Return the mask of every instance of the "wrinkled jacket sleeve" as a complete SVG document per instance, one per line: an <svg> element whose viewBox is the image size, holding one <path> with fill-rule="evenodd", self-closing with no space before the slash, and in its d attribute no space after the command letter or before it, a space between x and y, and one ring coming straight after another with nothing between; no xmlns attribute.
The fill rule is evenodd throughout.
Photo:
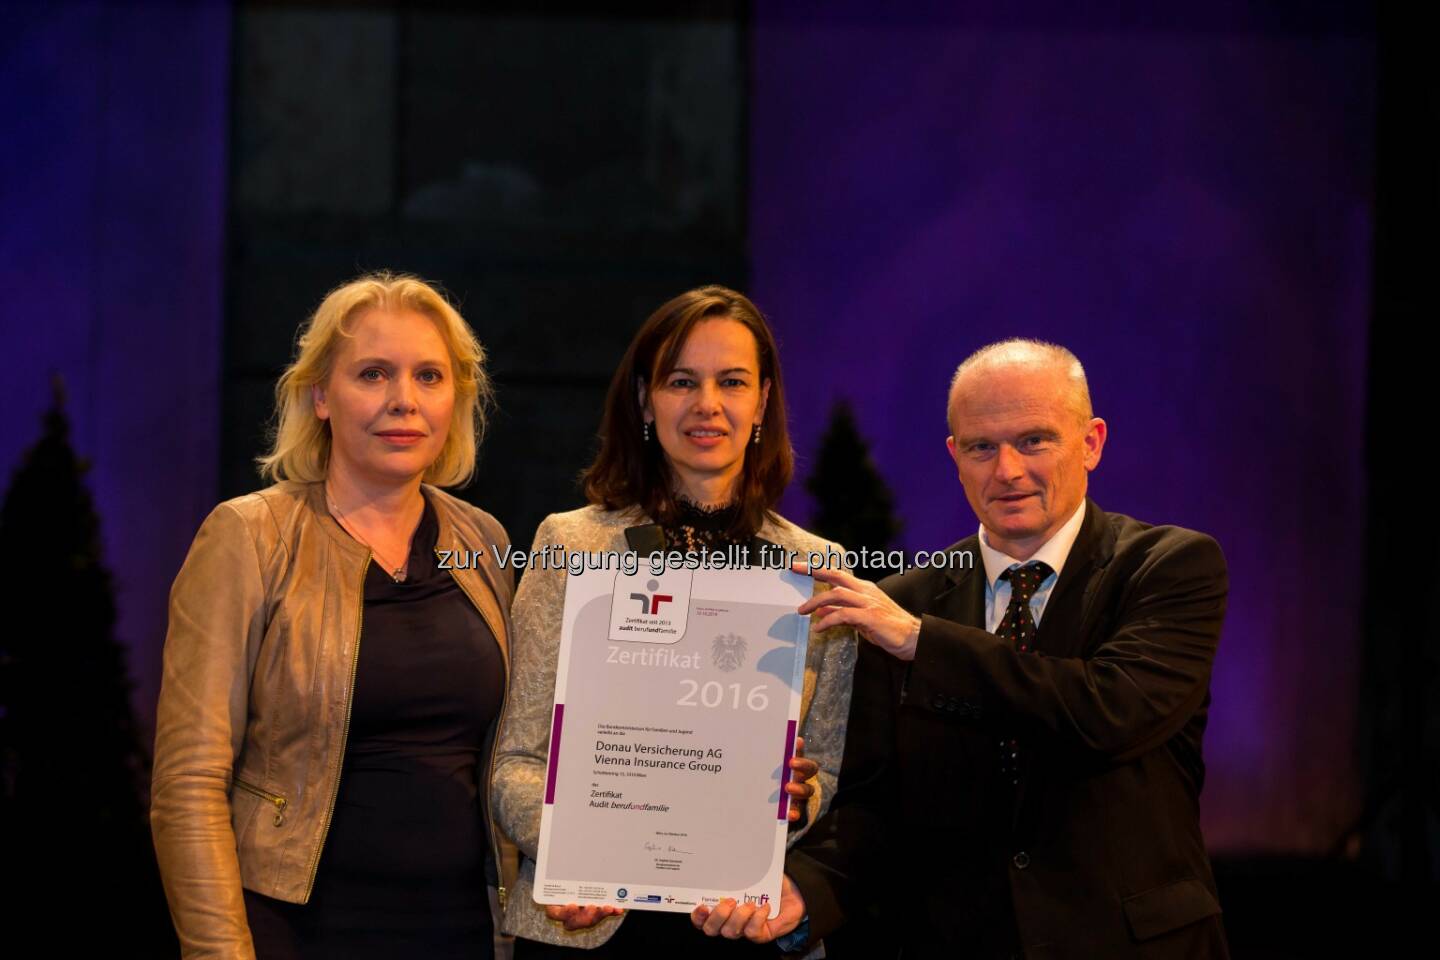
<svg viewBox="0 0 1440 960"><path fill-rule="evenodd" d="M157 859L184 958L254 958L254 951L246 919L229 799L233 766L243 741L247 716L248 675L265 628L264 592L256 543L241 515L230 505L220 504L203 523L171 590L151 789L151 824Z"/></svg>
<svg viewBox="0 0 1440 960"><path fill-rule="evenodd" d="M538 566L528 570L522 578L512 608L513 625L511 690L509 706L498 739L492 802L499 825L529 859L536 860L551 719L567 570ZM540 551L545 544L557 543L554 521L548 517L536 532L533 550Z"/></svg>
<svg viewBox="0 0 1440 960"><path fill-rule="evenodd" d="M1056 748L1077 757L1086 755L1112 764L1125 763L1165 743L1183 728L1205 701L1228 595L1228 581L1224 556L1214 539L1187 531L1137 573L1105 641L1082 658L1022 654L986 631L925 614L904 703L957 723L978 722L936 707L953 699L983 704L981 724L998 732L1017 720L1029 734L1044 737Z"/></svg>

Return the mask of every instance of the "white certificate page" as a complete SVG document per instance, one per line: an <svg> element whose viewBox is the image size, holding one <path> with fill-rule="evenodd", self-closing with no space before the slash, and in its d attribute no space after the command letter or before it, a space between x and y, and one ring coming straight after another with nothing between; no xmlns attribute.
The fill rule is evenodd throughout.
<svg viewBox="0 0 1440 960"><path fill-rule="evenodd" d="M657 574L643 560L636 574L593 568L568 576L534 893L537 903L607 903L629 908L683 912L728 897L778 908L787 830L788 795L782 790L795 744L809 622L794 611L811 594L812 580L784 569L666 569Z"/></svg>

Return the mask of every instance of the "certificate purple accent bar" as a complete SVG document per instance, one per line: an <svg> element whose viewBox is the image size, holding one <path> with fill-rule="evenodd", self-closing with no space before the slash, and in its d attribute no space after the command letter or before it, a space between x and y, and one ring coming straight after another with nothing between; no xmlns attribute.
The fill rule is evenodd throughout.
<svg viewBox="0 0 1440 960"><path fill-rule="evenodd" d="M548 765L546 778L545 805L553 805L554 801L559 750L560 746L564 712L564 704L556 703L554 707L554 717L552 727ZM792 734L794 726L791 722Z"/></svg>
<svg viewBox="0 0 1440 960"><path fill-rule="evenodd" d="M778 811L778 819L787 821L790 797L784 789L784 785L789 781L790 776L789 763L794 754L797 725L797 721L791 720L787 722L787 731L784 754L781 770L781 787Z"/></svg>

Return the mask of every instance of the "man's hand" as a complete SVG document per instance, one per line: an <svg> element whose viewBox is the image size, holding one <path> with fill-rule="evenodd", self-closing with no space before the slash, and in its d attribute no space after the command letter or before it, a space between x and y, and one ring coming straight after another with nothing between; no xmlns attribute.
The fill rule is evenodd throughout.
<svg viewBox="0 0 1440 960"><path fill-rule="evenodd" d="M575 931L592 927L608 916L620 915L625 912L618 907L607 905L593 905L579 906L572 903L564 905L546 905L545 910L547 917L551 920L563 923L564 927L567 931Z"/></svg>
<svg viewBox="0 0 1440 960"><path fill-rule="evenodd" d="M803 757L804 738L796 736L795 753L789 763L791 773L789 781L785 783L784 790L792 799L788 809L788 821L795 822L801 819L806 802L815 794L815 788L809 781L818 775L819 769L818 764L814 761Z"/></svg>
<svg viewBox="0 0 1440 960"><path fill-rule="evenodd" d="M803 615L823 611L812 625L821 630L843 625L853 626L865 639L901 660L914 660L921 622L894 602L872 582L860 579L843 570L835 569L813 568L797 563L791 568L794 572L811 575L817 580L830 584L833 588L812 597L799 606L798 613Z"/></svg>
<svg viewBox="0 0 1440 960"><path fill-rule="evenodd" d="M770 905L738 904L731 897L722 900L712 909L700 904L691 914L692 924L708 936L720 936L730 939L745 938L756 943L768 943L793 931L807 913L803 898L788 875L782 877L781 900L778 913L773 919L769 919Z"/></svg>

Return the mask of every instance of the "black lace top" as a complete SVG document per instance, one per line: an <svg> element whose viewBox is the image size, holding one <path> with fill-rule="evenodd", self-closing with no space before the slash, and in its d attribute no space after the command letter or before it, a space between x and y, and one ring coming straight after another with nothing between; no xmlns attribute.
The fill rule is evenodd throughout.
<svg viewBox="0 0 1440 960"><path fill-rule="evenodd" d="M709 551L723 551L727 546L748 544L751 538L726 535L737 514L739 507L735 504L707 507L695 503L681 496L676 497L677 512L673 521L662 524L668 549L697 554L703 549Z"/></svg>

